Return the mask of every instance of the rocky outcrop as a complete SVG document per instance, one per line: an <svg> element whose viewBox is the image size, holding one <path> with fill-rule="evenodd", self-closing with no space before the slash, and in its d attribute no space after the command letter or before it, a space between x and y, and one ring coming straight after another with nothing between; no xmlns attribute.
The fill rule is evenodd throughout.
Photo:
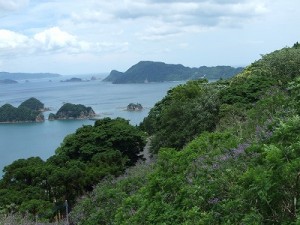
<svg viewBox="0 0 300 225"><path fill-rule="evenodd" d="M127 111L139 111L143 110L143 108L141 104L139 103L134 104L136 103L130 103L127 107Z"/></svg>

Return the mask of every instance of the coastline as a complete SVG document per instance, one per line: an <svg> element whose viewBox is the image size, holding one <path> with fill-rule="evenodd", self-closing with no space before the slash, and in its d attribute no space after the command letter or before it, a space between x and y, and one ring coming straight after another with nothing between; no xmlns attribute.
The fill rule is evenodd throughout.
<svg viewBox="0 0 300 225"><path fill-rule="evenodd" d="M14 124L29 123L42 123L45 121L11 121L13 122L8 121L6 122L0 122L0 124Z"/></svg>

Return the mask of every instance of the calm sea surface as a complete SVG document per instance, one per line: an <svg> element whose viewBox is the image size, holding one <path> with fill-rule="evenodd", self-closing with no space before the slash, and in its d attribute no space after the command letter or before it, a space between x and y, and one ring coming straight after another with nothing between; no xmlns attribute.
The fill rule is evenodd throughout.
<svg viewBox="0 0 300 225"><path fill-rule="evenodd" d="M114 84L103 82L99 80L94 81L73 83L67 82L59 82L60 79L69 79L65 78L52 79L51 83L48 79L34 80L30 80L30 82L21 81L17 84L3 85L0 86L0 105L7 103L17 106L25 100L31 97L35 97L45 104L45 107L49 107L54 113L66 102L77 104L83 104L87 106L91 106L100 117L112 117L110 118L122 117L128 120L134 125L140 123L157 101L161 100L166 94L169 89L181 83L177 82L152 83L142 84ZM88 120L56 121L47 121L39 123L0 124L0 177L2 174L2 169L7 165L20 158L27 158L33 156L38 156L45 160L55 153L56 148L61 144L65 136L76 131L76 129L84 125L94 124L94 121ZM129 112L124 110L129 103L141 103L145 109L140 112ZM45 118L48 118L49 112L45 112Z"/></svg>

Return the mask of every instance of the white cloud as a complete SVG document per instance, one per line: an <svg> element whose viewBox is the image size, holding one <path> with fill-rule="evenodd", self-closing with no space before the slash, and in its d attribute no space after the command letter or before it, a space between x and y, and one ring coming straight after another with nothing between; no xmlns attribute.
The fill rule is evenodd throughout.
<svg viewBox="0 0 300 225"><path fill-rule="evenodd" d="M267 13L266 0L176 0L126 0L122 1L112 0L110 1L95 1L79 11L73 12L70 18L72 25L93 23L95 25L106 25L119 28L125 24L127 32L133 30L139 39L144 40L160 40L183 34L181 35L204 31L212 28L225 27L241 27L246 26L247 22Z"/></svg>
<svg viewBox="0 0 300 225"><path fill-rule="evenodd" d="M1 55L6 56L15 56L20 54L20 51L27 51L30 45L31 45L30 40L29 38L24 35L12 31L1 29L0 32L0 57Z"/></svg>
<svg viewBox="0 0 300 225"><path fill-rule="evenodd" d="M0 55L8 55L9 53L26 55L27 54L42 54L47 53L47 54L63 52L69 54L92 53L101 53L107 51L118 51L122 52L128 50L128 43L101 42L90 42L79 40L77 37L66 32L57 27L53 27L45 30L41 32L34 34L33 37L26 36L22 34L7 30L0 30Z"/></svg>
<svg viewBox="0 0 300 225"><path fill-rule="evenodd" d="M150 26L143 31L143 32L135 34L142 40L149 40L154 41L161 40L167 38L173 37L181 33L181 29L171 24L158 23L153 26Z"/></svg>
<svg viewBox="0 0 300 225"><path fill-rule="evenodd" d="M17 10L27 5L29 1L30 0L0 0L0 12L3 11L12 11Z"/></svg>
<svg viewBox="0 0 300 225"><path fill-rule="evenodd" d="M68 48L79 48L81 47L80 43L75 36L72 35L66 32L62 31L57 27L53 27L53 28L48 29L39 33L35 34L33 38L39 45L40 47L46 51L53 51Z"/></svg>
<svg viewBox="0 0 300 225"><path fill-rule="evenodd" d="M19 34L15 32L7 30L1 29L0 32L0 49L11 48L17 48L21 46L26 46L29 40L25 35Z"/></svg>
<svg viewBox="0 0 300 225"><path fill-rule="evenodd" d="M76 22L88 22L95 23L104 22L108 22L112 21L113 17L113 15L102 11L102 10L87 9L79 13L77 12L73 12L71 15L71 20L75 21Z"/></svg>

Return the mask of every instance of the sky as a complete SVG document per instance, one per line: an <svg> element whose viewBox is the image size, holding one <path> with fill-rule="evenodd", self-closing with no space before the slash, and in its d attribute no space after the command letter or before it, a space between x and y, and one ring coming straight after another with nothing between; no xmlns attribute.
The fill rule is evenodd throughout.
<svg viewBox="0 0 300 225"><path fill-rule="evenodd" d="M130 67L140 61L160 61L173 64L181 64L192 67L224 65L237 66L246 66L258 59L263 55L290 45L300 40L300 31L299 27L300 15L299 0L131 0L0 0L0 71L15 72L46 72L57 73L65 75L109 72L114 69L124 72Z"/></svg>

